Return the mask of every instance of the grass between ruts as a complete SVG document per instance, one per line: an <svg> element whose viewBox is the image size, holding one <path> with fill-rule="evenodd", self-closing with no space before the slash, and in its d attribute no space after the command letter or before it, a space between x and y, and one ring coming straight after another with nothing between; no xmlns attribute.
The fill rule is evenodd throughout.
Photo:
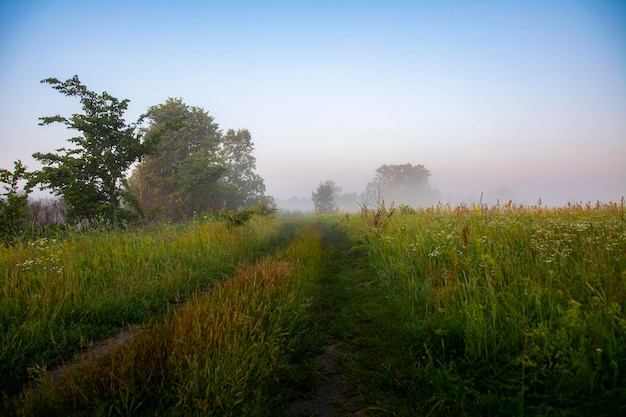
<svg viewBox="0 0 626 417"><path fill-rule="evenodd" d="M306 227L291 246L254 264L241 265L233 277L217 285L212 294L197 292L190 303L172 311L163 322L155 322L146 333L114 353L73 372L62 387L49 387L39 394L29 391L12 403L18 415L282 415L286 401L317 384L311 358L329 341L338 346L338 358L348 386L348 395L359 398L359 416L596 416L623 415L626 411L626 240L623 214L617 205L571 206L560 209L507 206L492 211L481 207L436 207L426 210L382 208L354 215L318 217L314 225L322 234ZM336 405L348 412L349 406Z"/></svg>
<svg viewBox="0 0 626 417"><path fill-rule="evenodd" d="M311 229L299 233L288 247L255 263L242 263L231 278L215 285L211 292L197 292L188 303L168 314L165 320L148 326L146 331L116 350L69 373L61 385L44 384L39 392L28 390L11 403L18 415L238 415L273 415L284 403L282 386L289 383L292 357L299 354L302 340L309 326L310 287L322 262L322 251L319 234Z"/></svg>
<svg viewBox="0 0 626 417"><path fill-rule="evenodd" d="M253 259L275 248L280 238L282 223L271 219L255 219L247 225L230 229L223 223L192 223L181 225L163 225L146 230L131 232L98 231L72 234L62 239L42 239L8 248L0 246L0 395L18 392L26 381L45 373L46 369L68 359L94 341L105 339L129 324L143 323L163 314L170 304L179 304L194 292L204 290L233 272L239 262Z"/></svg>
<svg viewBox="0 0 626 417"><path fill-rule="evenodd" d="M313 316L325 339L337 344L339 364L347 382L346 399L355 398L360 410L350 410L349 404L337 404L339 410L344 410L346 416L355 411L361 416L395 415L404 411L409 415L414 415L410 402L406 403L403 371L412 364L405 357L410 345L410 337L397 305L388 297L387 290L378 280L375 270L369 265L367 257L363 252L353 249L356 241L351 237L346 223L339 216L328 216L318 220L317 226L324 230L325 241L330 248L326 274L317 282Z"/></svg>

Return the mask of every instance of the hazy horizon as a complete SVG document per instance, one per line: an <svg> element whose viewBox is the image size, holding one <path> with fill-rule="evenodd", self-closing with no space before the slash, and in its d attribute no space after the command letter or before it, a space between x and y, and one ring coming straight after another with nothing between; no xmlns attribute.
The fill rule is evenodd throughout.
<svg viewBox="0 0 626 417"><path fill-rule="evenodd" d="M59 126L38 126L38 117L80 112L79 100L65 97L39 81L50 76L64 80L76 74L89 89L131 100L127 117L132 122L150 106L162 103L169 97L181 97L187 105L205 108L222 129L249 129L254 143L258 174L264 178L268 195L284 200L294 196L309 198L321 181L332 180L345 192L361 193L382 164L422 164L431 172L430 185L441 193L442 202L475 201L506 191L514 201L526 204L564 205L568 201L618 201L626 192L626 5L619 1L524 2L399 1L277 2L122 2L33 1L0 3L0 167L10 169L19 158L31 169L39 168L30 155L61 148L72 133Z"/></svg>

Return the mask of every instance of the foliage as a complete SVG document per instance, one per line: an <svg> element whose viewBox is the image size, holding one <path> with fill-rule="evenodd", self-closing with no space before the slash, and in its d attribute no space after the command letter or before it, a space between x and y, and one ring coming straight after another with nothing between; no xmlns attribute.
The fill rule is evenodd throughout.
<svg viewBox="0 0 626 417"><path fill-rule="evenodd" d="M422 164L414 166L409 163L400 165L388 164L383 165L376 170L376 175L372 182L369 183L362 197L362 206L366 208L379 207L383 200L397 204L404 204L412 206L427 206L433 204L438 200L439 196L438 192L432 189L429 183L430 172Z"/></svg>
<svg viewBox="0 0 626 417"><path fill-rule="evenodd" d="M262 203L273 203L265 194L265 187L262 178L254 172L256 160L252 155L253 147L250 133L246 130L229 130L224 136L213 118L203 108L187 106L181 99L169 98L164 104L150 107L147 114L149 125L146 131L146 138L159 137L158 155L147 156L135 170L130 181L132 190L138 197L139 204L150 218L157 217L172 219L192 218L195 213L219 210L225 204L232 211Z"/></svg>
<svg viewBox="0 0 626 417"><path fill-rule="evenodd" d="M256 163L256 159L252 154L254 148L250 133L247 129L237 130L229 129L222 139L222 151L224 158L227 162L228 167L221 180L227 187L225 198L226 205L232 210L238 210L244 208L249 208L259 204L271 204L274 202L265 195L265 185L262 177L255 173Z"/></svg>
<svg viewBox="0 0 626 417"><path fill-rule="evenodd" d="M194 211L202 212L212 208L218 209L220 205L208 198L218 187L217 182L226 169L225 163L218 153L220 139L217 125L212 117L201 108L188 106L180 99L168 98L165 103L150 107L146 115L149 125L145 130L146 138L158 138L157 154L146 156L134 171L130 181L131 187L137 194L140 205L148 213L162 212L163 217L173 219L191 217Z"/></svg>
<svg viewBox="0 0 626 417"><path fill-rule="evenodd" d="M259 204L255 206L236 211L229 210L225 205L220 211L215 213L213 217L217 220L221 221L225 221L229 228L243 225L247 223L255 216L270 216L275 213L275 209L265 204Z"/></svg>
<svg viewBox="0 0 626 417"><path fill-rule="evenodd" d="M316 213L321 214L332 213L336 210L335 194L339 191L334 182L330 180L327 180L319 185L316 190L316 191L312 193L312 198L314 205Z"/></svg>
<svg viewBox="0 0 626 417"><path fill-rule="evenodd" d="M26 179L29 175L26 170L28 168L19 160L14 163L14 168L13 172L4 169L0 169L0 182L5 184L3 187L5 191L0 199L0 242L8 245L13 243L23 230L27 223L28 219L28 212L27 208L28 200L27 188L22 194L19 189L19 182Z"/></svg>
<svg viewBox="0 0 626 417"><path fill-rule="evenodd" d="M80 81L77 75L63 82L55 78L41 80L68 97L79 97L84 114L75 114L68 118L59 115L40 118L42 125L61 123L72 129L77 130L81 134L66 140L75 147L57 149L57 153L36 153L32 156L44 165L42 169L34 173L30 183L52 190L56 195L62 196L68 208L67 217L70 222L99 219L118 224L120 219L130 217L130 212L122 207L122 185L127 169L150 150L152 145L151 141L143 142L137 126L140 122L127 124L123 116L128 106L129 100L125 99L121 101L105 92L98 94L89 90Z"/></svg>

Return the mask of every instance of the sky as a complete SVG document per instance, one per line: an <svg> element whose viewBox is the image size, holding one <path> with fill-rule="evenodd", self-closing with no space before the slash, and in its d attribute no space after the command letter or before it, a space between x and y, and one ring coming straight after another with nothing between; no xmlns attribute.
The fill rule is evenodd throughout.
<svg viewBox="0 0 626 417"><path fill-rule="evenodd" d="M258 174L264 178L268 194L280 199L309 196L323 180L333 180L344 192L362 192L381 164L422 164L431 172L430 185L441 193L442 202L477 201L482 193L487 204L501 196L526 204L562 205L569 201L617 201L626 194L626 1L174 1L4 1L0 1L0 168L11 169L18 158L31 169L41 168L31 156L36 152L50 152L65 145L72 133L60 125L39 126L39 117L81 112L78 99L66 97L39 81L52 76L64 81L76 74L89 89L130 100L127 119L131 123L150 106L163 103L169 97L181 97L187 105L201 107L214 117L221 129L249 129L254 143Z"/></svg>

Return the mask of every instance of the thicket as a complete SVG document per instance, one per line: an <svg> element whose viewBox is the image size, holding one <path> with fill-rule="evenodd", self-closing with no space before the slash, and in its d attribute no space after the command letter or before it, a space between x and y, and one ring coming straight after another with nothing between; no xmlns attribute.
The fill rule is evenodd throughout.
<svg viewBox="0 0 626 417"><path fill-rule="evenodd" d="M14 169L12 172L4 169L0 169L0 183L3 183L3 192L0 196L0 243L7 245L14 243L25 229L28 222L28 212L27 205L28 197L27 193L20 190L20 182L25 180L28 175L25 167L19 160L14 163Z"/></svg>

